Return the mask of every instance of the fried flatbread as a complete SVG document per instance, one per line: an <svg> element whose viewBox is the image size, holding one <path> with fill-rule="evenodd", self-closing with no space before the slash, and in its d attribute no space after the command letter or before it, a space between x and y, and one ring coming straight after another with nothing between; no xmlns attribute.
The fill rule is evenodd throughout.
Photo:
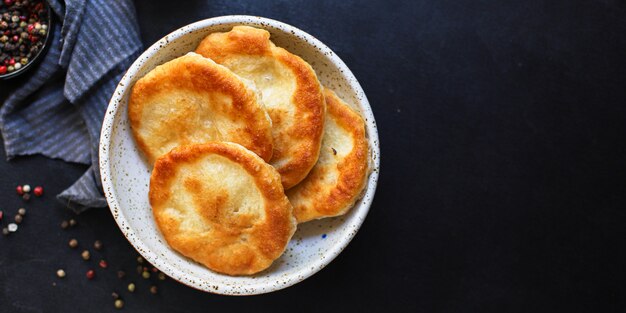
<svg viewBox="0 0 626 313"><path fill-rule="evenodd" d="M227 141L241 144L268 162L271 158L273 148L271 130L271 122L261 103L257 92L252 83L244 81L226 68L198 54L190 53L155 68L134 84L130 97L128 111L132 132L137 143L151 164L159 157L177 146L212 141Z"/></svg>
<svg viewBox="0 0 626 313"><path fill-rule="evenodd" d="M240 76L252 80L261 92L264 105L272 120L273 126L274 151L271 163L281 175L284 188L289 189L304 179L317 160L322 138L325 109L325 104L321 86L312 67L302 59L282 48L276 46L270 40L270 33L264 30L246 26L236 26L230 32L209 34L197 47L196 52L225 66Z"/></svg>
<svg viewBox="0 0 626 313"><path fill-rule="evenodd" d="M286 197L277 171L255 154L238 144L223 142L210 142L205 144L180 146L157 159L150 181L149 199L156 222L168 244L177 251L217 272L233 275L250 275L268 268L284 251L296 228L296 224L291 205Z"/></svg>
<svg viewBox="0 0 626 313"><path fill-rule="evenodd" d="M325 89L327 109L325 128L319 160L305 179L293 188L287 191L288 197L294 208L294 213L299 223L317 219L345 214L355 203L365 186L369 169L369 149L365 131L364 121L359 114L354 111L331 90Z"/></svg>

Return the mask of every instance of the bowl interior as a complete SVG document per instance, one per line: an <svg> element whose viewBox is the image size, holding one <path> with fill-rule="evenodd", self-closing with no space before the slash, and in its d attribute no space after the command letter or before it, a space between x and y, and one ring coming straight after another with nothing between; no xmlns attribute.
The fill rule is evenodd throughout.
<svg viewBox="0 0 626 313"><path fill-rule="evenodd" d="M332 51L311 36L288 25L275 21L257 17L241 16L228 16L201 21L184 27L163 38L146 51L131 67L120 83L112 99L104 121L101 139L100 161L104 189L115 219L127 238L146 259L168 275L195 288L215 293L236 295L264 293L287 287L305 279L322 268L338 255L356 233L365 218L374 194L378 173L378 141L376 127L371 110L361 88L348 69ZM372 171L363 197L346 216L309 222L299 226L285 253L269 269L250 277L233 277L215 273L172 250L166 243L153 220L152 213L148 200L149 177L152 172L134 143L127 116L127 102L133 83L158 65L194 50L198 43L209 33L229 30L236 25L248 25L266 29L270 32L272 41L309 62L316 71L321 82L332 89L364 116L372 152Z"/></svg>

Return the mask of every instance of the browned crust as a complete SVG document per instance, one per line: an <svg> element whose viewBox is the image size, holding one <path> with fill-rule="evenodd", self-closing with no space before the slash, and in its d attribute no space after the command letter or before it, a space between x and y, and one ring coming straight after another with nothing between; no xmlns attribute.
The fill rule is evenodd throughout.
<svg viewBox="0 0 626 313"><path fill-rule="evenodd" d="M289 198L294 206L294 214L299 223L305 222L310 220L341 215L346 213L352 207L364 188L366 183L369 165L369 148L365 131L365 125L363 119L346 104L332 91L326 88L324 92L327 106L327 113L339 126L352 135L353 141L353 148L350 153L337 163L336 170L338 174L337 183L329 189L327 185L320 183L326 174L324 170L317 165L313 168L305 180L287 192ZM298 199L308 199L309 206Z"/></svg>
<svg viewBox="0 0 626 313"><path fill-rule="evenodd" d="M128 111L132 132L137 144L147 157L148 161L152 164L158 156L154 155L144 139L140 135L138 131L142 124L142 114L144 103L164 90L188 90L196 92L219 92L232 97L232 110L236 113L237 119L245 120L248 126L245 130L249 142L241 143L267 161L271 159L273 151L273 143L270 122L264 118L258 118L259 112L259 105L255 94L247 88L243 82L235 75L226 69L198 55L185 55L155 68L134 84L129 100Z"/></svg>
<svg viewBox="0 0 626 313"><path fill-rule="evenodd" d="M277 172L260 158L238 144L223 142L210 142L205 144L182 146L176 148L157 159L150 180L149 198L157 224L171 247L215 271L231 275L250 275L265 269L282 254L295 230L296 226L291 205L286 197ZM265 219L256 223L251 227L243 229L235 227L230 227L226 224L214 225L213 236L207 237L200 234L192 238L179 236L179 224L161 214L170 196L170 186L180 165L192 163L210 154L216 154L227 158L243 167L250 174L261 193L264 200ZM224 248L234 244L242 235L249 237L248 244L229 251L229 255L220 254Z"/></svg>
<svg viewBox="0 0 626 313"><path fill-rule="evenodd" d="M281 135L274 137L274 151L271 163L275 166L281 175L282 182L285 189L291 188L304 179L317 161L322 140L325 109L325 102L321 85L313 69L306 61L282 48L275 46L270 40L270 33L264 30L246 26L236 26L230 32L209 34L199 45L196 52L221 64L232 57L240 55L253 55L273 57L291 69L297 81L292 100L295 104L295 121L294 126L284 130ZM274 127L280 126L281 122L273 112L268 108ZM288 160L285 164L282 160Z"/></svg>

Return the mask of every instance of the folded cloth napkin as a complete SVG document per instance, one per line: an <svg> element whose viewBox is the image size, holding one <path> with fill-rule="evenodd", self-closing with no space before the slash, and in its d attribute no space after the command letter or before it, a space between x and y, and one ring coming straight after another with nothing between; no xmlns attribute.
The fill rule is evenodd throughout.
<svg viewBox="0 0 626 313"><path fill-rule="evenodd" d="M0 110L0 126L8 159L21 155L38 154L67 161L90 165L86 173L71 186L58 195L58 199L78 213L92 207L103 207L107 205L102 189L98 163L98 146L102 121L111 96L122 75L142 50L135 9L132 0L67 0L63 3L58 0L47 0L57 17L50 31L49 49L42 62L27 75L31 76L25 84L10 94Z"/></svg>

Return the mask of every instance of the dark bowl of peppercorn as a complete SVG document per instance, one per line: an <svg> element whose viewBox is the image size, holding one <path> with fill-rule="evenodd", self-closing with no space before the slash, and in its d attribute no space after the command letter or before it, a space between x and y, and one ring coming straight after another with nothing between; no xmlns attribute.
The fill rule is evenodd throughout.
<svg viewBox="0 0 626 313"><path fill-rule="evenodd" d="M52 18L52 11L45 0L0 0L0 79L9 79L21 75L34 65L43 55L50 37Z"/></svg>

